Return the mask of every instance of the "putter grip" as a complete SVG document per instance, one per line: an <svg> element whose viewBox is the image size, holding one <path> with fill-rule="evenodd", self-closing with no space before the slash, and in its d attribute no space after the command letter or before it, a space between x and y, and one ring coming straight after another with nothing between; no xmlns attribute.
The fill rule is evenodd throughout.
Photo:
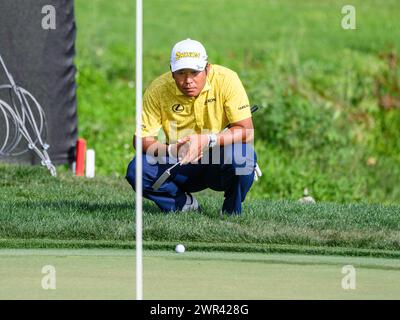
<svg viewBox="0 0 400 320"><path fill-rule="evenodd" d="M251 113L252 113L256 112L259 108L259 106L257 105L253 105L251 108Z"/></svg>

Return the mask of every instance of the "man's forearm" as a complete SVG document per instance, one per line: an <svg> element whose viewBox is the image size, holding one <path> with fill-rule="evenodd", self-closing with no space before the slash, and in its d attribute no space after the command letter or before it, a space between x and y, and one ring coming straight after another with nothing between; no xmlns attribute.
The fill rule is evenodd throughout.
<svg viewBox="0 0 400 320"><path fill-rule="evenodd" d="M148 153L146 152L151 151L154 156L163 156L167 155L168 151L168 145L160 142L157 140L153 138L143 138L142 141L142 149L143 153ZM136 149L135 139L134 137L134 148Z"/></svg>
<svg viewBox="0 0 400 320"><path fill-rule="evenodd" d="M233 126L228 129L218 134L217 135L217 145L222 145L220 146L227 145L237 143L248 143L253 141L254 137L254 129L246 129L242 127L238 126Z"/></svg>

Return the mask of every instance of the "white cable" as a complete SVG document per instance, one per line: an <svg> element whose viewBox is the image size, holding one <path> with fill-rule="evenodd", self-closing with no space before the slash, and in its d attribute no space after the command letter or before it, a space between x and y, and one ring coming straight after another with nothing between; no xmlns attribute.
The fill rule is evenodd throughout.
<svg viewBox="0 0 400 320"><path fill-rule="evenodd" d="M0 108L5 120L5 135L3 145L0 141L0 157L9 156L17 156L23 154L29 150L33 150L41 160L41 164L49 170L53 176L57 175L55 166L52 163L48 154L49 145L44 141L46 137L46 123L45 114L42 108L34 96L25 89L21 87L17 86L12 76L9 72L0 54L0 63L4 70L10 84L0 85L0 90L4 90L8 91L10 98L10 104L0 99ZM23 137L27 142L27 147L21 151L17 152L15 150ZM29 101L33 102L33 106L37 109L38 116L36 118ZM10 120L13 125L14 126L10 126Z"/></svg>
<svg viewBox="0 0 400 320"><path fill-rule="evenodd" d="M142 236L142 145L141 134L136 135L136 217L136 300L143 300L143 267ZM142 11L142 0L136 0L136 127L139 133L142 126L142 122L141 118L142 114L142 47L143 41L142 24L143 20Z"/></svg>

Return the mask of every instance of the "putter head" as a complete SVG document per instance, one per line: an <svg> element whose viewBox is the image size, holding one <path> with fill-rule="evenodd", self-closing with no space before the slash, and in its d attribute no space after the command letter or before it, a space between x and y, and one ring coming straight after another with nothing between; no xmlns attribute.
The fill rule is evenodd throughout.
<svg viewBox="0 0 400 320"><path fill-rule="evenodd" d="M157 191L165 181L169 178L171 174L170 174L169 170L166 170L156 181L153 185L152 187L154 191Z"/></svg>
<svg viewBox="0 0 400 320"><path fill-rule="evenodd" d="M152 186L153 190L156 191L160 188L163 183L171 176L171 170L176 167L176 166L180 164L180 161L174 164L174 165L170 167L166 170L164 172L157 180Z"/></svg>
<svg viewBox="0 0 400 320"><path fill-rule="evenodd" d="M156 181L152 186L153 190L156 191L161 187L161 186L171 175L170 171L177 166L180 165L180 162L178 162L166 170L165 171Z"/></svg>

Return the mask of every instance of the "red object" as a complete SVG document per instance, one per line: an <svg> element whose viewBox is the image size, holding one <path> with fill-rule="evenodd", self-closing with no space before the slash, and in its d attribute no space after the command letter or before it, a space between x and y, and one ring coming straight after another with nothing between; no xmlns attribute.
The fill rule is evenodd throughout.
<svg viewBox="0 0 400 320"><path fill-rule="evenodd" d="M86 141L83 139L78 139L76 147L76 176L84 176L85 165L86 145Z"/></svg>

